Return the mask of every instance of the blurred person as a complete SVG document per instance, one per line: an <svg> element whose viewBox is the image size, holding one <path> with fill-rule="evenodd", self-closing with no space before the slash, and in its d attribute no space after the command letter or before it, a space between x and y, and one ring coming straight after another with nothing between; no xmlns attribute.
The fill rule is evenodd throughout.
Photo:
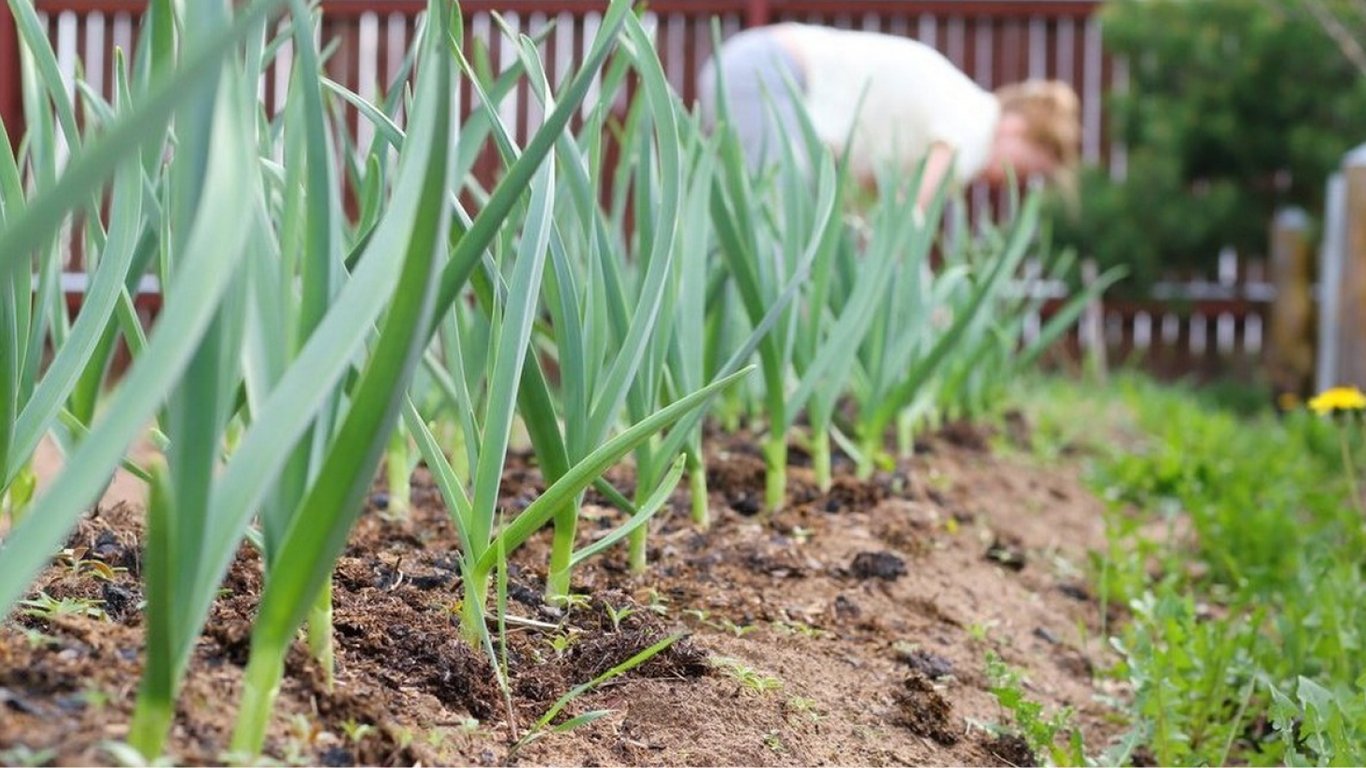
<svg viewBox="0 0 1366 768"><path fill-rule="evenodd" d="M719 118L718 98L725 96L728 117L754 170L779 161L785 135L800 141L802 130L798 109L805 109L821 142L838 155L847 148L851 174L868 192L876 190L877 173L887 166L910 176L925 162L925 174L916 195L922 210L945 179L957 189L979 180L1001 187L1013 173L1021 181L1040 175L1069 189L1080 146L1079 102L1074 89L1059 81L1029 80L990 92L981 88L936 50L910 38L802 24L787 23L746 30L726 40L700 73L699 104L704 124L711 129Z"/></svg>

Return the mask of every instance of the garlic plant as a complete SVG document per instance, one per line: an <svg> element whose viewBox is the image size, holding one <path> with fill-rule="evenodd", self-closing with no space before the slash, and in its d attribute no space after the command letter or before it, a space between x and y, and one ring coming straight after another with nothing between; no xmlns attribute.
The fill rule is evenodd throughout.
<svg viewBox="0 0 1366 768"><path fill-rule="evenodd" d="M686 471L694 523L709 525L703 418L725 392L730 415L751 418L763 435L769 510L785 503L788 442L803 425L821 486L830 485L835 445L866 474L884 457L887 432L951 410L972 414L1001 395L999 385L1072 323L1084 296L1021 350L1022 317L1035 306L1009 291L1024 256L1038 249L1034 198L1003 232L945 248L945 265L930 268L945 193L920 218L909 207L916 179L883 179L885 194L855 222L847 173L821 147L808 123L785 143L775 171L752 174L731 131L705 132L669 88L649 34L626 0L611 0L577 70L552 89L533 38L503 32L516 57L499 73L461 47L463 15L452 3L430 0L399 75L376 103L325 77L315 39L321 15L302 0L196 3L149 1L136 62L116 54L112 100L79 81L70 97L31 0L9 0L23 43L27 136L0 152L0 488L10 519L0 549L0 614L14 606L121 465L148 482L145 546L146 662L128 742L149 760L163 752L181 681L223 578L243 546L258 546L265 577L231 750L245 761L260 753L291 641L307 624L310 649L330 675L331 574L384 457L396 515L419 458L438 489L460 538L463 638L488 649L489 581L528 538L551 527L546 597L568 597L577 565L626 542L632 567L645 569L649 522L666 511ZM498 485L520 434L533 452L547 490L517 514L500 514ZM522 145L493 105L518 86L529 87L546 117ZM70 239L82 244L89 284L80 312L68 315L59 278ZM590 542L577 531L583 498L592 487L621 509L619 525ZM285 49L292 74L280 114L266 114L256 83ZM159 277L165 303L149 335L139 326L130 293L146 273ZM59 476L35 498L30 461L48 435L67 455ZM469 172L490 141L505 163L497 180L485 188ZM360 148L340 118L342 104L356 109L375 137ZM623 494L603 474L631 458L635 492ZM117 341L132 351L132 366L119 378L104 375ZM482 105L461 121L453 101L458 82ZM145 467L128 457L146 442L161 450ZM341 201L348 188L360 205L352 216ZM612 110L620 94L634 94L624 114ZM606 163L611 139L618 140L618 165Z"/></svg>

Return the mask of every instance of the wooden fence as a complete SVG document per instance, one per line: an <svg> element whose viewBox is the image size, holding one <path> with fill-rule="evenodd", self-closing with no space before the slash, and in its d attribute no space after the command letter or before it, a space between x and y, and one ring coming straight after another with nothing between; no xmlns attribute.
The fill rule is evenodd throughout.
<svg viewBox="0 0 1366 768"><path fill-rule="evenodd" d="M1060 79L1071 84L1081 96L1084 158L1123 166L1122 148L1110 148L1102 116L1103 94L1124 72L1105 54L1094 0L656 0L647 3L644 20L654 33L661 62L670 81L687 105L696 97L698 71L712 53L714 21L723 39L745 27L783 21L800 21L912 36L937 48L984 87L990 88L1032 77ZM323 43L333 49L326 66L330 78L375 101L398 75L425 2L414 0L321 0ZM487 47L491 64L498 69L511 65L514 54L494 20L495 11L513 31L543 38L541 51L549 78L556 85L575 68L595 36L606 0L464 0L466 49L478 41ZM112 98L114 50L135 51L139 16L146 0L34 0L71 93L78 70L91 89ZM19 59L8 4L0 1L0 115L16 147L23 124ZM544 115L525 82L499 103L499 113L521 141L539 126ZM272 113L283 107L292 59L292 43L286 41L258 85L261 98ZM995 217L1006 210L1004 189L994 195L980 184L968 193L971 221ZM347 127L359 148L368 146L374 128L350 104L343 107ZM487 185L502 171L500 157L491 142L474 165L474 176ZM456 85L460 115L466 116L477 106L470 90ZM69 269L81 269L81 242L70 246ZM590 90L585 111L596 105L597 94Z"/></svg>
<svg viewBox="0 0 1366 768"><path fill-rule="evenodd" d="M1270 348L1269 327L1279 291L1267 273L1265 260L1242 258L1228 250L1220 256L1216 275L1173 276L1156 284L1145 298L1105 298L1089 308L1069 332L1054 361L1071 365L1093 355L1112 365L1135 364L1164 379L1180 377L1214 378L1231 374L1252 375L1263 369ZM1032 339L1043 325L1067 300L1070 288L1062 282L1026 281L1021 285L1025 293L1045 300L1041 312L1026 320L1025 340Z"/></svg>
<svg viewBox="0 0 1366 768"><path fill-rule="evenodd" d="M712 52L712 18L718 19L723 37L749 26L796 20L912 36L936 47L984 87L990 88L1031 77L1057 78L1073 84L1081 98L1084 125L1083 148L1086 159L1099 162L1107 145L1102 117L1103 93L1112 81L1123 75L1103 52L1096 0L655 0L647 5L646 22L655 30L659 54L670 81L688 104L695 97L697 71ZM337 46L327 66L331 78L373 99L397 74L423 4L414 0L323 0L325 41ZM496 66L512 59L493 23L492 12L499 12L513 29L534 36L555 25L541 47L552 82L558 82L580 59L599 22L604 0L468 0L460 4L466 16L466 42L485 41ZM136 25L145 0L35 0L65 75L73 79L79 61L88 84L109 97L113 83L109 72L116 46L130 52L136 44ZM17 39L7 4L0 3L0 116L15 141L23 126ZM504 100L501 111L523 136L535 127L542 115L525 86ZM260 93L270 107L280 107L289 73L289 43L263 80ZM474 108L468 94L460 94L463 114ZM369 127L355 123L351 127L363 136Z"/></svg>

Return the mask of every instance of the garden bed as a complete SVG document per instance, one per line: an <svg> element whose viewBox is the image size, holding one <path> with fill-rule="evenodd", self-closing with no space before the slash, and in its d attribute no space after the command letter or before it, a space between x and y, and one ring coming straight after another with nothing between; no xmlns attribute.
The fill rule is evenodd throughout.
<svg viewBox="0 0 1366 768"><path fill-rule="evenodd" d="M563 764L1021 764L1031 757L1022 743L993 735L991 726L1011 723L991 692L985 657L992 650L1025 675L1024 694L1052 711L1075 707L1073 722L1097 748L1121 727L1099 698L1123 693L1098 689L1092 666L1103 664L1101 611L1084 578L1088 550L1105 546L1101 505L1079 481L1074 467L1049 468L988 447L987 433L959 426L923 441L914 459L865 483L837 463L833 491L818 493L794 446L789 505L766 525L756 516L764 486L762 457L744 435L710 446L712 529L698 533L687 519L685 499L654 522L648 573L628 574L623 550L590 561L574 571L575 604L565 611L541 605L548 536L512 553L508 613L531 621L508 626L511 716L485 655L460 641L457 539L437 492L422 469L414 476L413 508L406 520L389 517L378 486L334 574L337 680L330 693L300 640L291 654L266 749L272 759L313 764L496 764L517 761ZM101 742L126 737L143 643L139 565L142 509L115 494L71 536L67 553L34 586L76 613L19 614L0 630L0 751L66 764L111 761ZM236 710L261 575L255 551L245 547L233 566L192 659L168 751L176 762L222 762ZM688 636L632 672L572 701L558 721L597 708L613 714L565 733L549 734L513 754L509 747L565 693L678 630ZM538 495L540 479L525 457L513 456L504 475L501 505L512 510ZM590 498L582 539L617 516Z"/></svg>

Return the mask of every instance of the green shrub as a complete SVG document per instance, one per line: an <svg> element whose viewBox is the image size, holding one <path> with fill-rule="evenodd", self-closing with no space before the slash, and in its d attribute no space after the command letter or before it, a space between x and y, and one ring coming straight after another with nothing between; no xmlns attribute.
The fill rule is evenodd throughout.
<svg viewBox="0 0 1366 768"><path fill-rule="evenodd" d="M1325 181L1348 149L1366 139L1366 81L1309 12L1311 2L1333 17L1358 39L1366 38L1366 19L1338 0L1110 0L1102 15L1108 50L1129 62L1128 90L1111 92L1107 102L1113 138L1129 147L1125 179L1114 182L1106 169L1090 168L1081 173L1081 216L1057 215L1057 240L1106 265L1125 264L1131 269L1131 287L1144 285L1166 268L1201 268L1212 264L1220 249L1228 245L1247 255L1264 254L1271 215L1278 205L1298 205L1316 214L1322 209Z"/></svg>

